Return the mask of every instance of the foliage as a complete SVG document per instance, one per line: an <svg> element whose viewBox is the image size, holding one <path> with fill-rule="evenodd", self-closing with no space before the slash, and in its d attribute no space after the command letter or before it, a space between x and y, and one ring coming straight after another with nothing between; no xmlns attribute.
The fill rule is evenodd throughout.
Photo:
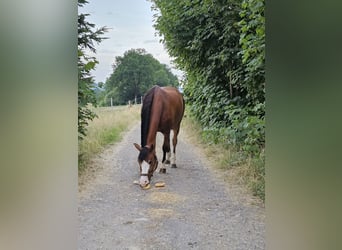
<svg viewBox="0 0 342 250"><path fill-rule="evenodd" d="M185 130L189 140L193 143L199 146L206 156L212 162L218 167L224 169L229 170L229 180L239 183L244 182L248 188L249 187L253 194L256 195L265 201L265 157L264 150L257 156L246 156L244 152L234 147L228 146L225 141L220 139L223 132L218 130L213 130L209 128L203 129L201 127L193 116L189 114L189 110L187 106L186 111L186 115L182 122L182 129Z"/></svg>
<svg viewBox="0 0 342 250"><path fill-rule="evenodd" d="M235 147L249 157L260 158L265 146L265 35L264 0L230 0L226 1L218 0L152 0L153 5L155 26L170 55L175 58L176 65L187 73L184 89L185 98L192 114L201 124L203 128L203 135L215 143L222 143L227 147ZM264 164L262 168L257 168L260 179L264 179Z"/></svg>
<svg viewBox="0 0 342 250"><path fill-rule="evenodd" d="M107 31L106 27L99 28L94 31L95 25L86 21L86 17L90 14L79 14L78 17L78 128L79 138L81 139L86 135L88 122L93 119L96 115L92 110L88 108L88 104L96 105L96 100L94 90L93 92L94 82L92 75L91 77L91 72L95 67L98 62L95 57L87 55L87 50L96 54L95 43L100 43L104 39L105 39L102 35ZM88 2L85 0L78 0L78 6L81 7Z"/></svg>
<svg viewBox="0 0 342 250"><path fill-rule="evenodd" d="M250 188L252 189L253 193L259 197L264 201L265 201L265 153L263 150L258 157L254 157L250 165L251 172L250 175L252 181L249 182Z"/></svg>
<svg viewBox="0 0 342 250"><path fill-rule="evenodd" d="M123 56L117 56L113 68L113 72L107 80L105 84L105 97L102 103L109 105L105 102L111 97L113 98L113 104L125 104L129 100L133 100L134 98L142 96L148 89L154 85L165 86L178 86L178 81L177 77L173 75L168 67L160 63L143 49L132 49L125 52Z"/></svg>
<svg viewBox="0 0 342 250"><path fill-rule="evenodd" d="M264 102L265 78L265 28L264 5L264 0L245 0L242 2L240 14L241 20L237 24L241 31L240 38L241 51L240 52L245 69L244 82L246 82L246 86L251 97L256 102Z"/></svg>
<svg viewBox="0 0 342 250"><path fill-rule="evenodd" d="M187 73L187 80L184 91L192 112L205 128L222 131L228 138L229 143L236 145L249 152L255 152L256 148L264 146L264 89L265 85L264 70L264 2L260 0L246 1L241 2L236 0L225 1L217 0L176 1L154 0L153 8L158 11L155 15L155 27L159 32L171 56L175 57L176 64Z"/></svg>

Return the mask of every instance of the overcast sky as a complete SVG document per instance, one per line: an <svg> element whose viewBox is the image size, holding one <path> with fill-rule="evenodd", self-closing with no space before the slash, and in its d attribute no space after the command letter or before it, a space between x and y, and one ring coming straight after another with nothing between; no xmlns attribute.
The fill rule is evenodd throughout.
<svg viewBox="0 0 342 250"><path fill-rule="evenodd" d="M99 27L106 26L111 29L104 35L108 38L96 46L97 50L96 58L100 62L93 73L96 82L104 82L112 72L112 66L116 56L123 56L124 52L130 49L143 48L161 63L166 64L172 68L171 60L163 46L159 41L159 37L155 35L156 31L153 27L153 13L151 9L151 3L146 0L89 0L89 3L79 10L80 13L86 13L90 14L87 20ZM180 71L172 70L175 74L180 75Z"/></svg>

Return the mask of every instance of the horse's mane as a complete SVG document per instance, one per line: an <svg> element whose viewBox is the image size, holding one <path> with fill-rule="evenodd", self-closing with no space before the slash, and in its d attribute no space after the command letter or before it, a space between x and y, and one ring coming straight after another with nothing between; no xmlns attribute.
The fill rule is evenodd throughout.
<svg viewBox="0 0 342 250"><path fill-rule="evenodd" d="M143 100L143 104L141 114L141 145L142 147L146 146L147 142L147 139L149 128L151 109L153 101L154 94L155 90L158 86L154 86L144 95Z"/></svg>

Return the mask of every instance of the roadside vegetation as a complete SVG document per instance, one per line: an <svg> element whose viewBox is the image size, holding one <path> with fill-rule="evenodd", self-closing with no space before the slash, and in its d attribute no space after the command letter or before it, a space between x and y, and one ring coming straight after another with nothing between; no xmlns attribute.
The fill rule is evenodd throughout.
<svg viewBox="0 0 342 250"><path fill-rule="evenodd" d="M122 136L125 131L129 130L132 126L140 121L140 111L141 105L135 105L131 107L125 106L108 107L90 108L98 117L89 122L87 129L87 136L82 139L84 140L79 140L79 148L78 157L79 163L78 165L79 175L81 175L87 167L91 160L94 156L102 151L107 145L115 143L121 140Z"/></svg>
<svg viewBox="0 0 342 250"><path fill-rule="evenodd" d="M248 168L245 172L243 177L252 189L254 194L265 200L265 169L264 165L265 137L265 25L264 9L265 5L264 0L245 0L241 1L233 0L222 1L218 0L207 1L199 0L192 1L188 0L181 1L175 0L151 0L155 12L154 25L170 55L179 69L185 71L185 78L182 83L189 113L194 120L194 124L200 123L201 136L207 144L216 145L223 149L227 150L227 167L231 168L244 165Z"/></svg>
<svg viewBox="0 0 342 250"><path fill-rule="evenodd" d="M91 73L95 68L98 62L94 56L90 56L91 53L96 54L95 44L99 44L105 39L104 34L108 31L107 27L103 27L97 28L94 24L87 21L87 18L91 15L82 13L82 7L89 2L86 0L78 0L79 13L78 16L78 137L81 141L87 134L87 127L90 121L96 117L96 114L90 109L88 104L97 105L94 89L94 85L95 83L94 78Z"/></svg>
<svg viewBox="0 0 342 250"><path fill-rule="evenodd" d="M246 186L249 191L254 195L260 198L265 203L265 152L260 153L258 157L253 157L235 147L229 146L221 141L221 143L207 134L206 132L197 121L195 117L192 117L187 108L186 115L183 119L181 129L184 130L189 140L203 151L208 159L213 162L215 167L225 172L227 177L227 181L236 184Z"/></svg>

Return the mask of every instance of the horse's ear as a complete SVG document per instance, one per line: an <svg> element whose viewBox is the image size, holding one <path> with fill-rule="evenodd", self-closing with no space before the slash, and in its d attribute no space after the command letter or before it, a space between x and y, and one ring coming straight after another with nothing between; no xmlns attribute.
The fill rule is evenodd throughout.
<svg viewBox="0 0 342 250"><path fill-rule="evenodd" d="M141 151L141 146L139 144L135 143L134 144L135 148L139 151Z"/></svg>

